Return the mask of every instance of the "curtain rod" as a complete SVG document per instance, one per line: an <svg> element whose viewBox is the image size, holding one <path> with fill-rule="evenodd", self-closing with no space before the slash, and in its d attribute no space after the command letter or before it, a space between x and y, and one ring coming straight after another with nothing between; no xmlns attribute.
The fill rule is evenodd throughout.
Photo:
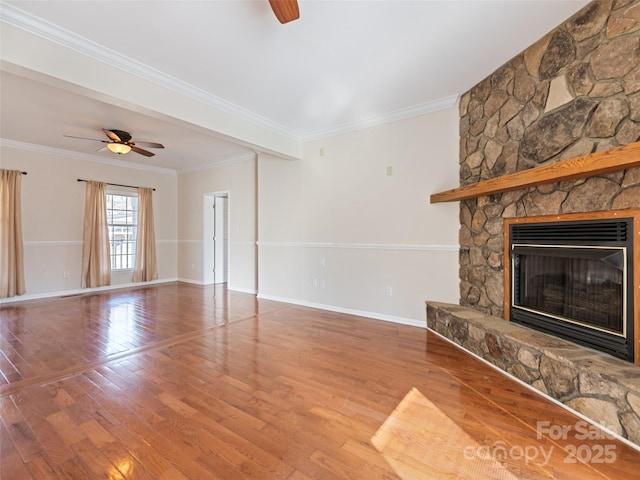
<svg viewBox="0 0 640 480"><path fill-rule="evenodd" d="M105 182L107 185L124 187L131 188L140 188L136 186L135 186L119 184ZM78 182L86 182L89 180L81 179L77 179ZM156 191L155 187L151 190Z"/></svg>

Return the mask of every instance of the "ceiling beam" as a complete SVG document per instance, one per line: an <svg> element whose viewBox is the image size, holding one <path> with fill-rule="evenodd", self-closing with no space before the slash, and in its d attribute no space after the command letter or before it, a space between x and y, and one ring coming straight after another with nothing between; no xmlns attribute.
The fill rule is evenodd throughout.
<svg viewBox="0 0 640 480"><path fill-rule="evenodd" d="M285 133L275 131L248 119L216 107L210 99L214 97L196 89L178 91L169 84L146 77L135 71L127 71L104 58L98 58L72 47L61 38L55 41L13 24L2 22L0 30L2 45L0 69L69 90L127 109L165 120L173 120L247 147L284 158L299 159L302 153L301 141ZM158 72L158 79L165 77Z"/></svg>

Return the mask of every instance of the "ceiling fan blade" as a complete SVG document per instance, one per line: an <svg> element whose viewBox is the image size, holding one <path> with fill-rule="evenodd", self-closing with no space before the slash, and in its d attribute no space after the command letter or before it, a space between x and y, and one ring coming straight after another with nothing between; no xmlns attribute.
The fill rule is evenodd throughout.
<svg viewBox="0 0 640 480"><path fill-rule="evenodd" d="M97 141L105 143L109 143L107 141L99 139L96 139L84 137L75 136L67 135L63 135L64 137L80 139L86 140Z"/></svg>
<svg viewBox="0 0 640 480"><path fill-rule="evenodd" d="M108 145L96 150L101 151L108 147L111 144L118 144L130 147L136 153L149 157L154 156L155 154L137 146L135 142L131 141L131 135L127 132L114 129L110 130L102 128L103 131L110 141L90 138L67 135L62 136L68 137L101 142ZM165 149L163 144L152 142L138 142L142 145L151 148L160 148ZM123 152L115 152L119 154Z"/></svg>
<svg viewBox="0 0 640 480"><path fill-rule="evenodd" d="M275 15L282 25L299 18L299 9L298 5L297 0L268 0Z"/></svg>
<svg viewBox="0 0 640 480"><path fill-rule="evenodd" d="M99 152L108 150L108 148L106 145L96 150L96 152Z"/></svg>
<svg viewBox="0 0 640 480"><path fill-rule="evenodd" d="M130 145L132 151L145 156L150 157L154 156L155 154L153 153L138 147L134 145Z"/></svg>
<svg viewBox="0 0 640 480"><path fill-rule="evenodd" d="M113 141L118 143L122 143L122 141L120 137L115 133L113 131L109 130L102 128L104 129L102 129L106 136L112 140Z"/></svg>
<svg viewBox="0 0 640 480"><path fill-rule="evenodd" d="M165 148L163 144L151 142L141 142L137 141L135 142L129 142L129 145L133 146L134 145L140 145L149 148Z"/></svg>

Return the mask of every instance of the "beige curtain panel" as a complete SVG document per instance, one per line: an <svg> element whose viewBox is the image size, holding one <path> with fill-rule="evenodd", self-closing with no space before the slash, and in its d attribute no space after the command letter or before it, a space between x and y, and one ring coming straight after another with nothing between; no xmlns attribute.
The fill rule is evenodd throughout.
<svg viewBox="0 0 640 480"><path fill-rule="evenodd" d="M83 247L83 255L81 284L82 288L100 287L110 285L111 279L111 266L109 237L107 221L106 196L106 183L87 180L86 185Z"/></svg>
<svg viewBox="0 0 640 480"><path fill-rule="evenodd" d="M0 169L0 176L0 298L6 298L26 293L23 262L23 245L21 211L21 185L22 173L18 171Z"/></svg>
<svg viewBox="0 0 640 480"><path fill-rule="evenodd" d="M150 281L158 278L154 225L154 219L152 201L153 188L138 187L138 228L137 232L135 266L133 276L133 281L137 282Z"/></svg>

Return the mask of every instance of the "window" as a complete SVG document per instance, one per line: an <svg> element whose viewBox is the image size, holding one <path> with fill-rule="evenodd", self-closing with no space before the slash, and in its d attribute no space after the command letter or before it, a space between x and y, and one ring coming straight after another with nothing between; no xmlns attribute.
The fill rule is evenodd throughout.
<svg viewBox="0 0 640 480"><path fill-rule="evenodd" d="M109 233L111 256L111 267L112 271L124 270L132 270L135 265L135 253L137 232L138 210L138 195L121 192L116 193L107 192L107 220Z"/></svg>

